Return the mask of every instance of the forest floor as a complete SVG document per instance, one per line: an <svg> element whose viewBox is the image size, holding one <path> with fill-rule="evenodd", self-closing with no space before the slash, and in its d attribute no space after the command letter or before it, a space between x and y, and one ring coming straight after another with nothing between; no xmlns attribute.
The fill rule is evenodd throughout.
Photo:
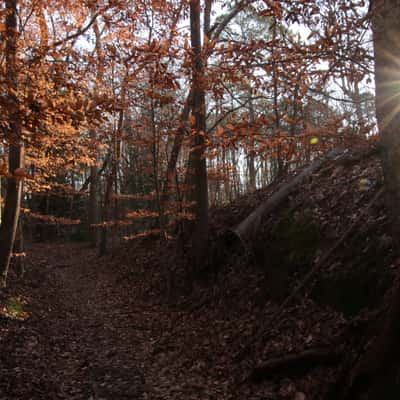
<svg viewBox="0 0 400 400"><path fill-rule="evenodd" d="M0 294L0 400L80 399L85 400L153 399L158 400L315 400L338 399L332 390L365 349L386 303L385 299L400 267L400 259L392 249L382 197L370 204L381 185L382 179L378 158L367 154L344 163L330 163L301 185L281 210L265 220L258 238L265 253L251 261L248 254L227 254L219 240L222 232L238 223L275 190L284 184L284 180L235 202L229 206L211 211L212 251L223 254L202 271L203 281L197 283L190 295L184 292L182 256L171 243L167 245L149 239L123 247L113 256L100 257L84 243L34 243L27 247L27 273L21 281L11 274L8 288ZM299 283L309 267L318 263L341 239L352 225L351 233L323 264L314 279L283 309L280 305ZM288 285L281 301L272 301L270 297L272 270L291 264ZM176 277L168 295L168 273ZM318 225L318 238L313 227Z"/></svg>
<svg viewBox="0 0 400 400"><path fill-rule="evenodd" d="M290 379L271 387L259 387L254 391L243 378L235 358L239 343L250 333L254 315L252 310L245 312L246 304L237 305L234 312L227 312L227 304L220 298L208 298L210 292L206 292L208 303L201 297L172 305L163 301L163 296L141 279L134 279L148 275L144 271L131 271L121 264L121 257L116 260L110 257L99 258L95 252L82 244L35 244L30 250L28 270L23 282L12 279L8 290L2 294L3 307L0 322L0 400L49 399L201 399L259 399L261 393L277 398L303 398ZM313 342L310 327L298 327L308 343ZM282 347L280 340L273 340L273 347ZM291 342L293 334L289 334L283 341ZM317 323L321 317L319 313L311 324ZM298 323L294 319L285 330ZM209 302L215 303L208 309Z"/></svg>
<svg viewBox="0 0 400 400"><path fill-rule="evenodd" d="M0 322L0 400L51 399L214 399L306 398L291 379L279 380L271 385L252 385L245 379L252 366L247 363L239 369L240 363L234 359L241 344L248 340L256 314L240 301L240 297L229 304L219 296L213 297L209 291L198 297L170 303L142 278L149 275L144 268L135 272L120 263L122 258L99 258L94 251L82 244L35 244L30 250L28 270L23 282L12 279L8 290L2 294L3 307ZM287 319L284 336L271 342L272 348L302 347L304 343L321 342L311 334L313 330L320 331L321 320L328 319L337 328L337 316L319 312L302 324L303 315ZM311 393L321 382L332 379L319 373L302 381L300 385ZM324 331L322 336L329 338L329 332Z"/></svg>
<svg viewBox="0 0 400 400"><path fill-rule="evenodd" d="M94 399L107 398L123 399L140 398L145 390L142 364L151 341L151 329L148 324L147 316L152 306L139 304L131 304L129 293L125 293L115 283L115 276L100 263L93 251L78 245L51 244L47 245L36 245L31 249L30 266L23 284L10 283L12 295L5 303L10 315L14 313L15 319L3 317L0 323L0 399Z"/></svg>

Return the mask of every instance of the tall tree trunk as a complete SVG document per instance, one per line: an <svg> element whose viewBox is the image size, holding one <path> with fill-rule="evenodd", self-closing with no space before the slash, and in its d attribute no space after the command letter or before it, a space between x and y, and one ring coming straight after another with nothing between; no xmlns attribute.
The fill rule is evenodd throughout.
<svg viewBox="0 0 400 400"><path fill-rule="evenodd" d="M111 166L111 169L107 177L106 182L104 198L102 209L102 221L106 223L101 228L99 243L99 255L102 256L107 254L108 231L107 221L108 223L113 215L113 223L111 228L113 245L115 245L116 229L118 228L117 224L118 210L118 201L115 197L113 204L113 191L116 195L118 189L117 174L119 159L119 151L118 147L119 141L118 137L122 128L123 120L123 111L120 111L117 132L114 132L113 143Z"/></svg>
<svg viewBox="0 0 400 400"><path fill-rule="evenodd" d="M400 122L400 93L398 85L400 77L399 63L400 57L400 43L398 39L400 35L400 4L395 0L387 0L383 2L377 2L375 9L376 14L373 20L375 63L376 101L376 113L383 151L382 156L383 169L385 180L387 206L392 218L395 240L400 241L400 134L399 130Z"/></svg>
<svg viewBox="0 0 400 400"><path fill-rule="evenodd" d="M18 253L16 258L14 267L18 277L22 278L25 273L25 261L24 246L25 248L24 241L24 228L23 219L22 214L19 219L15 241L14 246L14 253Z"/></svg>
<svg viewBox="0 0 400 400"><path fill-rule="evenodd" d="M7 97L8 105L7 109L9 121L9 127L5 133L9 148L9 155L8 160L10 176L7 179L7 189L2 223L0 229L0 286L5 286L18 223L22 193L22 180L13 175L15 170L23 167L23 146L21 138L21 116L19 106L19 102L16 94L18 89L17 72L17 38L18 34L17 27L17 0L6 0L5 34L6 40L6 53L5 57L6 67Z"/></svg>
<svg viewBox="0 0 400 400"><path fill-rule="evenodd" d="M400 110L399 106L400 92L398 86L400 75L399 67L400 53L400 43L398 39L400 35L400 3L396 0L371 2L371 9L373 13L373 35L375 58L376 110L378 125L381 137L382 153L382 162L385 182L386 196L385 200L391 219L394 241L398 243L400 239L400 138L399 130L400 122ZM358 362L351 374L347 385L340 384L344 392L340 397L347 400L360 399L380 399L395 398L398 396L389 396L387 392L391 385L396 386L396 377L392 376L393 370L398 370L399 355L398 346L400 335L400 288L398 284L393 293L393 298L382 327L378 335Z"/></svg>
<svg viewBox="0 0 400 400"><path fill-rule="evenodd" d="M255 146L254 139L249 138L250 143L249 144L249 149L247 153L248 181L248 191L256 191L256 180L255 157ZM250 123L253 125L255 122L256 117L255 114L254 107L251 90L249 90L249 105Z"/></svg>
<svg viewBox="0 0 400 400"><path fill-rule="evenodd" d="M232 174L233 194L233 199L237 198L240 194L240 174L239 176L240 171L238 168L237 164L236 155L236 151L234 147L232 147L230 151L230 155L232 168Z"/></svg>
<svg viewBox="0 0 400 400"><path fill-rule="evenodd" d="M109 220L111 203L112 201L113 179L114 175L114 167L115 163L113 163L112 169L107 177L103 204L102 211L102 216L103 224L105 224L101 226L100 238L99 243L99 255L102 256L107 253L107 236L108 230L107 221Z"/></svg>
<svg viewBox="0 0 400 400"><path fill-rule="evenodd" d="M150 114L152 138L152 160L153 178L155 191L156 201L156 206L158 214L158 218L160 233L160 237L166 237L166 233L167 222L164 214L165 210L162 203L162 196L160 188L159 175L159 154L160 138L157 129L156 121L154 100L151 98L150 110Z"/></svg>
<svg viewBox="0 0 400 400"><path fill-rule="evenodd" d="M364 121L364 119L361 104L361 97L359 85L359 82L355 82L354 87L354 92L352 98L354 102L356 110L357 120L358 124L357 129L358 129L357 133L359 134L360 127L361 127Z"/></svg>
<svg viewBox="0 0 400 400"><path fill-rule="evenodd" d="M3 204L2 187L2 177L0 174L0 227L2 223L2 214L3 210L3 206L2 202Z"/></svg>
<svg viewBox="0 0 400 400"><path fill-rule="evenodd" d="M117 248L118 240L117 240L119 229L118 220L119 222L119 201L117 197L119 192L118 177L118 171L120 167L120 163L121 151L120 153L121 145L120 133L118 130L118 136L115 137L115 141L114 145L115 149L115 161L113 165L113 172L112 170L113 177L112 181L114 187L113 192L115 196L113 199L113 217L114 223L111 230L112 232L112 247L113 252Z"/></svg>
<svg viewBox="0 0 400 400"><path fill-rule="evenodd" d="M189 158L188 172L187 181L191 187L188 199L195 202L195 222L192 235L192 255L197 265L193 265L196 269L202 263L207 252L208 224L208 193L207 170L205 155L206 110L204 80L204 66L202 58L201 31L200 17L201 11L200 0L190 0L190 23L192 54L192 87L193 91L192 104L192 111L194 119L192 126L194 133L193 146Z"/></svg>
<svg viewBox="0 0 400 400"><path fill-rule="evenodd" d="M94 225L98 224L99 220L98 194L98 175L97 158L96 161L96 165L90 166L90 179L88 208L88 223L89 227L88 229L91 233L89 238L92 245L96 247L97 243L98 233L98 228L93 228L93 224ZM94 138L94 134L90 136Z"/></svg>
<svg viewBox="0 0 400 400"><path fill-rule="evenodd" d="M103 223L108 221L111 215L114 214L114 224L112 228L113 238L115 243L115 238L117 226L118 202L117 198L114 199L113 214L111 212L113 189L116 195L118 191L117 173L119 168L121 135L124 123L124 109L119 110L117 126L113 133L111 159L111 170L107 178L103 205L102 210L102 217ZM101 256L107 254L107 236L108 230L107 225L103 225L101 230L99 248L99 255ZM126 75L122 83L121 92L121 102L124 103L126 94L126 87L128 80L128 75Z"/></svg>
<svg viewBox="0 0 400 400"><path fill-rule="evenodd" d="M275 129L275 135L278 139L277 147L276 151L277 155L277 164L276 173L279 177L284 171L283 170L284 163L282 155L280 139L281 133L280 131L281 127L279 107L279 100L278 75L277 64L275 60L277 36L277 22L275 17L273 23L272 29L273 37L273 45L271 49L272 69L273 91L273 102Z"/></svg>
<svg viewBox="0 0 400 400"><path fill-rule="evenodd" d="M90 167L90 183L88 207L88 218L89 232L91 232L90 239L91 243L95 248L99 239L99 233L98 228L92 228L92 226L98 224L99 220L98 188L98 165L97 167L98 158L96 153L95 160L95 164ZM93 26L93 30L95 34L95 45L97 56L97 71L93 94L96 95L104 74L104 54L102 48L100 30L97 21L94 21ZM93 145L96 146L97 135L94 127L90 132L90 137ZM93 5L91 11L94 16L96 11Z"/></svg>

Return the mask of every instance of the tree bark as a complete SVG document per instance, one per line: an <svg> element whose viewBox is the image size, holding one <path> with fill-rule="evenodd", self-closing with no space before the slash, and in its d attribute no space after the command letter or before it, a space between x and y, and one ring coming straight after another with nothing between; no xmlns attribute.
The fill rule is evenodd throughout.
<svg viewBox="0 0 400 400"><path fill-rule="evenodd" d="M14 267L18 277L21 278L25 275L25 262L24 247L25 249L24 240L24 226L22 214L19 219L14 246L14 253L17 253L17 257L15 259L15 263Z"/></svg>
<svg viewBox="0 0 400 400"><path fill-rule="evenodd" d="M274 136L278 139L276 150L277 155L276 164L277 165L276 172L276 176L281 176L283 172L284 161L282 155L280 139L281 133L281 123L280 119L281 119L279 107L279 95L280 95L278 86L279 82L279 76L277 68L277 64L275 60L275 49L278 36L277 35L277 23L276 18L273 18L272 30L273 38L272 36L273 45L271 49L272 68L273 94L273 104L275 128Z"/></svg>
<svg viewBox="0 0 400 400"><path fill-rule="evenodd" d="M256 190L256 180L255 157L255 145L254 141L249 143L249 150L247 153L248 178L248 191L252 192ZM255 123L256 117L254 107L251 90L249 88L249 106L250 122L252 125ZM250 141L253 139L249 138L248 140Z"/></svg>
<svg viewBox="0 0 400 400"><path fill-rule="evenodd" d="M123 108L118 113L118 121L116 130L113 132L111 158L111 169L106 181L106 185L102 210L102 219L106 224L101 227L99 250L99 255L102 256L107 253L107 231L108 233L107 223L111 214L112 199L113 191L117 194L118 185L117 178L118 178L117 173L119 167L120 155L120 139L124 124L124 118L125 116ZM128 80L127 74L122 82L121 93L121 102L124 103L126 94L126 87ZM115 223L118 212L118 199L114 198L114 207L113 207ZM117 225L114 225L112 229L114 240L115 238Z"/></svg>
<svg viewBox="0 0 400 400"><path fill-rule="evenodd" d="M90 183L89 190L88 213L88 231L91 233L89 238L92 246L95 247L97 246L98 229L92 226L97 224L99 220L99 210L97 197L98 195L98 169L97 165L90 166L90 177L89 179ZM94 134L90 135L94 137Z"/></svg>
<svg viewBox="0 0 400 400"><path fill-rule="evenodd" d="M382 156L382 162L386 192L385 197L386 204L391 220L392 232L395 243L400 241L400 137L399 133L400 119L400 109L399 104L400 94L398 84L400 77L399 65L400 53L400 43L398 39L400 34L400 3L396 0L376 1L370 1L370 8L373 15L372 20L375 63L376 113L381 140ZM347 384L339 383L339 387L344 387L340 397L347 400L361 399L395 398L387 396L388 388L398 386L393 370L398 368L400 353L398 349L398 341L400 337L400 287L398 284L393 293L393 297L382 328L379 335L372 342L368 350L359 360L349 377Z"/></svg>
<svg viewBox="0 0 400 400"><path fill-rule="evenodd" d="M107 254L107 238L108 228L107 223L109 219L111 203L112 201L113 182L114 174L114 168L115 162L113 161L112 169L107 177L105 190L104 199L102 210L102 218L104 225L101 227L99 245L99 256L103 256L103 255Z"/></svg>
<svg viewBox="0 0 400 400"><path fill-rule="evenodd" d="M400 4L395 0L389 0L384 2L377 2L374 12L376 13L373 19L375 62L376 104L376 112L382 147L382 162L385 181L387 206L392 219L393 233L396 240L400 240L400 136L399 132L400 120L400 111L399 107L400 95L398 84L400 77L399 63L400 55L400 44L398 40L400 33L399 19L400 15Z"/></svg>
<svg viewBox="0 0 400 400"><path fill-rule="evenodd" d="M94 228L91 226L98 224L99 220L98 188L98 184L99 176L97 163L98 159L97 154L96 155L95 164L90 167L90 183L88 207L88 218L89 232L91 232L90 241L93 247L96 247L99 240L99 233L98 228ZM101 35L96 18L93 23L93 30L95 34L95 45L97 56L97 70L95 83L93 93L96 96L100 84L103 78L104 72L104 55L101 42ZM90 137L93 145L96 145L97 136L93 127L90 131ZM92 5L92 14L95 15L95 7Z"/></svg>
<svg viewBox="0 0 400 400"><path fill-rule="evenodd" d="M0 227L2 223L3 204L1 203L3 203L2 188L2 177L0 174Z"/></svg>
<svg viewBox="0 0 400 400"><path fill-rule="evenodd" d="M200 0L190 0L190 23L192 54L192 87L193 91L192 106L192 111L194 119L192 125L192 129L194 133L194 139L189 159L188 172L188 182L191 187L189 194L188 199L195 202L195 222L192 235L192 244L193 258L198 264L203 261L207 251L208 225L208 193L207 170L205 155L206 110L205 96L204 67L202 56L201 33L201 28L200 19L201 11ZM205 42L208 39L204 37Z"/></svg>
<svg viewBox="0 0 400 400"><path fill-rule="evenodd" d="M0 285L4 287L6 284L7 276L18 223L22 193L22 180L13 175L16 169L23 168L23 146L21 138L21 127L22 127L20 110L17 95L18 86L17 75L17 38L18 34L17 25L17 0L6 0L5 34L6 40L6 74L5 79L7 83L8 94L7 92L9 127L5 133L9 148L8 162L10 175L7 179L7 189L2 223L0 229Z"/></svg>

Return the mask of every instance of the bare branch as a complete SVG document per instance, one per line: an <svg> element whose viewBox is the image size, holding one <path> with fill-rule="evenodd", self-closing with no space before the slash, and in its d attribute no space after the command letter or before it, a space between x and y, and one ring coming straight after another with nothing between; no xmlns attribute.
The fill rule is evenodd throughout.
<svg viewBox="0 0 400 400"><path fill-rule="evenodd" d="M247 0L243 1L239 1L233 9L225 16L223 20L215 24L214 25L208 32L208 36L209 36L211 40L215 40L219 38L220 35L225 29L232 19L236 17L244 8L254 2L256 0Z"/></svg>
<svg viewBox="0 0 400 400"><path fill-rule="evenodd" d="M76 30L77 31L73 33L69 35L68 35L64 38L52 43L50 47L56 47L61 45L82 35L88 31L95 22L97 18L101 13L104 10L94 13L92 17L86 26L82 28L81 27Z"/></svg>

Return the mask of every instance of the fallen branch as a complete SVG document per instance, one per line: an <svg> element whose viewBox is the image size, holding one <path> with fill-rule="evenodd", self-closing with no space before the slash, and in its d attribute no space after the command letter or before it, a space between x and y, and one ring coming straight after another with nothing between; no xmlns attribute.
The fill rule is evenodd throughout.
<svg viewBox="0 0 400 400"><path fill-rule="evenodd" d="M305 373L309 370L317 366L317 364L331 365L340 361L342 354L342 349L322 348L316 348L314 349L308 349L296 354L287 354L279 357L275 357L255 367L249 377L253 382L258 383L264 380L281 376L296 375L301 375Z"/></svg>

